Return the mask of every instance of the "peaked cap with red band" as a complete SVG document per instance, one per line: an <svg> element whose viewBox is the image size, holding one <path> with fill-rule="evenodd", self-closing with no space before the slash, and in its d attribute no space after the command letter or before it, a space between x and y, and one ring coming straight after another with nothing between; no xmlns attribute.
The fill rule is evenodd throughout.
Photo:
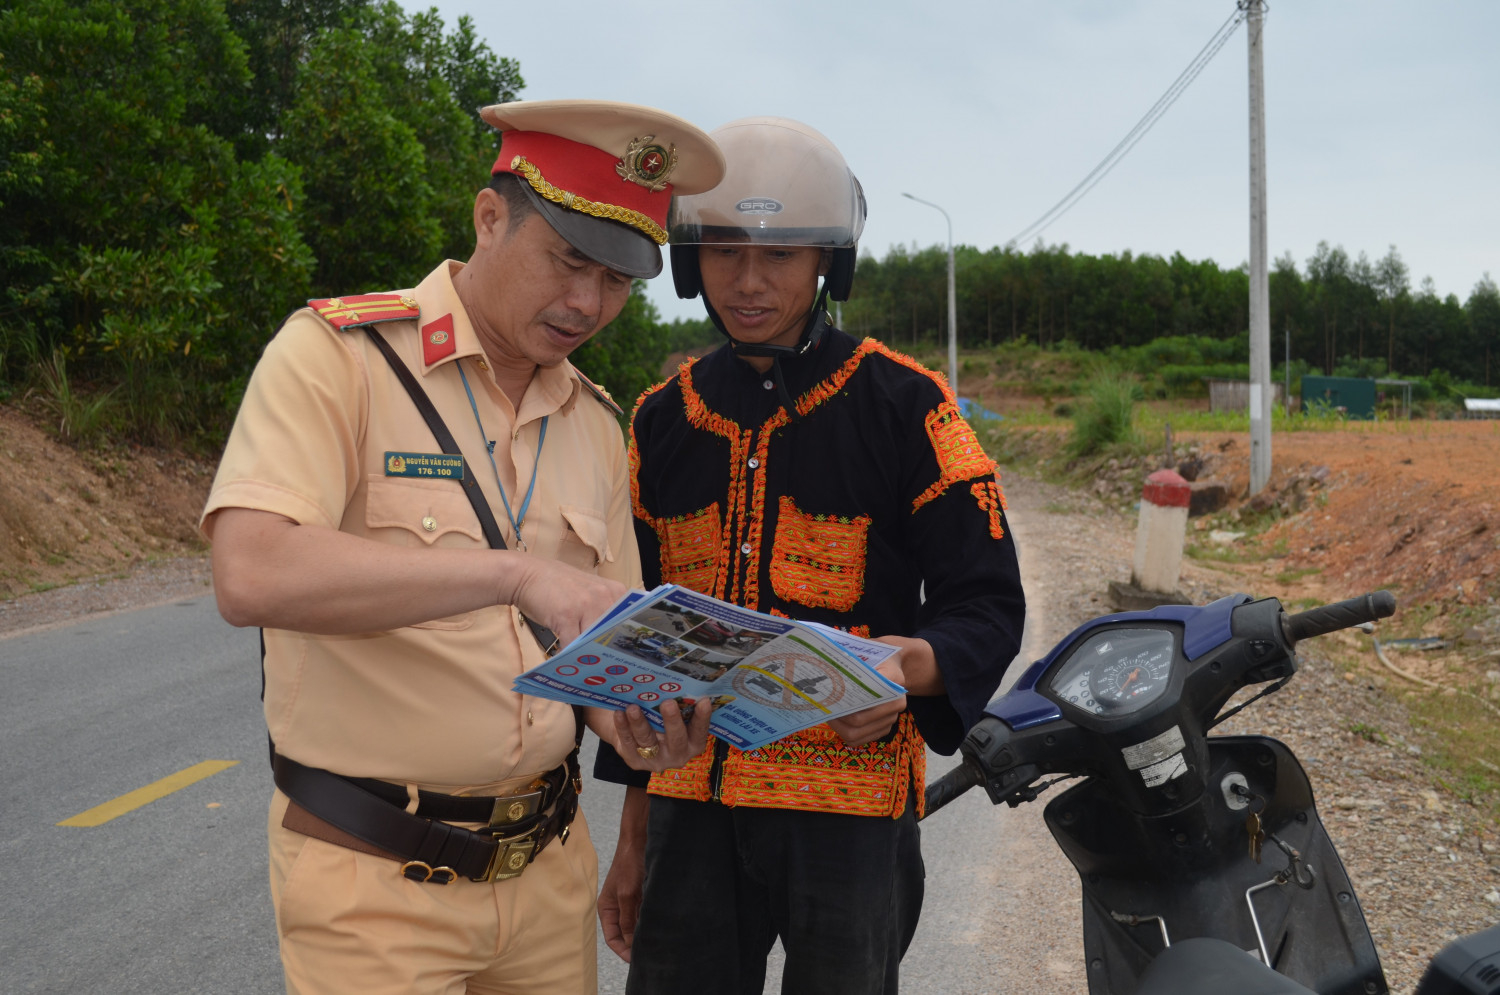
<svg viewBox="0 0 1500 995"><path fill-rule="evenodd" d="M673 193L699 193L713 188L723 177L726 163L716 143L702 130L675 115L644 106L615 102L583 100L516 101L482 108L482 119L504 133L493 174L516 174L550 224L579 251L601 263L634 276L654 276L660 269L660 252L653 247L666 243L666 220Z"/></svg>

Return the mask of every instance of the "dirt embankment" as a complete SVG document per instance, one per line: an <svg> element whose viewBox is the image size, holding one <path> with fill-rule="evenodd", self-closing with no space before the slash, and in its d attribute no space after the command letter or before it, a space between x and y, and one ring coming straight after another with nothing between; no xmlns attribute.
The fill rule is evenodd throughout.
<svg viewBox="0 0 1500 995"><path fill-rule="evenodd" d="M8 472L0 475L0 597L4 599L88 578L116 576L165 559L203 553L205 547L195 528L215 470L212 463L174 452L134 446L84 452L62 444L22 412L9 405L0 405L0 452Z"/></svg>

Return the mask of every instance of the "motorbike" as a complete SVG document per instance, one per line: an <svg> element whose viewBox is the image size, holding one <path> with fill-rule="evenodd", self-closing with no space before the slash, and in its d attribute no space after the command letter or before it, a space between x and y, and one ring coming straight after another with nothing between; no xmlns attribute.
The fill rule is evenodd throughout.
<svg viewBox="0 0 1500 995"><path fill-rule="evenodd" d="M1378 592L1292 614L1275 599L1235 595L1201 606L1172 605L1099 617L1073 631L990 705L961 745L962 764L926 787L926 819L969 788L983 787L993 804L1024 805L1062 779L1085 778L1046 803L1044 823L1081 878L1084 952L1090 995L1306 995L1384 995L1389 989L1358 898L1317 810L1307 774L1288 746L1262 735L1208 736L1210 729L1288 683L1296 673L1298 641L1391 616L1396 602L1389 592ZM1417 995L1465 992L1500 995L1500 926L1449 945L1430 965ZM1226 709L1231 699L1248 688L1248 698Z"/></svg>

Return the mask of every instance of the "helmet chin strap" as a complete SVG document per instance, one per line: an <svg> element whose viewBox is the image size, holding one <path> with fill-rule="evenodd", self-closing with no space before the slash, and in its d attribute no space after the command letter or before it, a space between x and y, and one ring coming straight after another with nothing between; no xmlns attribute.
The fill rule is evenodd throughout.
<svg viewBox="0 0 1500 995"><path fill-rule="evenodd" d="M772 358L771 372L780 402L787 412L789 420L794 423L800 420L795 404L786 385L781 362L782 358L799 356L818 348L832 324L825 305L828 289L825 281L795 346L743 343L733 338L705 294L703 298L706 310L714 326L725 336L736 355L748 357Z"/></svg>

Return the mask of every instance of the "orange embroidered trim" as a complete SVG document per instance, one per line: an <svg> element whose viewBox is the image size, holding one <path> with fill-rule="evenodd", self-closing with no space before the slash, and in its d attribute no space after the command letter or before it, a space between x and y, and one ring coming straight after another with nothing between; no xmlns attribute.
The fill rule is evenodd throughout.
<svg viewBox="0 0 1500 995"><path fill-rule="evenodd" d="M990 534L996 539L1005 538L1001 515L1004 505L1003 494L997 483L992 479L974 483L970 489L981 509L989 513Z"/></svg>
<svg viewBox="0 0 1500 995"><path fill-rule="evenodd" d="M827 726L816 726L753 751L730 750L724 765L719 798L725 805L800 810L830 811L869 816L899 817L905 809L910 784L925 784L925 745L909 712L899 718L896 735L890 742L851 748ZM924 799L918 799L919 814Z"/></svg>
<svg viewBox="0 0 1500 995"><path fill-rule="evenodd" d="M792 618L789 614L775 607L770 607L768 610L768 614L776 617L787 618Z"/></svg>
<svg viewBox="0 0 1500 995"><path fill-rule="evenodd" d="M722 519L721 544L713 596L759 610L759 570L766 498L765 482L771 440L776 431L790 422L786 410L781 408L756 430L743 432L735 422L710 410L692 384L692 369L697 360L688 360L677 369L688 424L725 438L730 444L730 475L727 502ZM932 378L950 402L954 398L943 377L873 339L864 339L841 367L794 402L798 415L806 416L819 405L839 394L867 355L879 354ZM747 480L748 459L753 452L758 464L752 480Z"/></svg>
<svg viewBox="0 0 1500 995"><path fill-rule="evenodd" d="M915 804L919 819L926 813L922 788L926 775L925 743L910 712L900 715L895 735L890 742L851 748L826 725L816 726L753 751L743 752L731 747L723 764L719 800L727 806L826 811L897 818L905 811L909 786L917 785ZM696 801L709 801L713 797L710 778L716 739L710 735L707 749L682 767L652 774L648 789L651 794Z"/></svg>
<svg viewBox="0 0 1500 995"><path fill-rule="evenodd" d="M913 513L938 496L953 484L979 476L993 476L997 466L983 450L973 430L963 418L955 402L945 400L925 417L924 421L939 467L939 479L913 501Z"/></svg>
<svg viewBox="0 0 1500 995"><path fill-rule="evenodd" d="M639 477L640 459L635 430L635 419L647 398L667 386L670 381L664 381L644 390L638 398L632 410L630 421L627 452L630 493L633 515L656 528L656 521L645 508L640 499Z"/></svg>
<svg viewBox="0 0 1500 995"><path fill-rule="evenodd" d="M861 346L870 345L869 352L876 352L897 363L924 375L934 382L941 392L945 400L956 403L956 398L945 375L927 368L908 355L895 351L872 339L866 339Z"/></svg>
<svg viewBox="0 0 1500 995"><path fill-rule="evenodd" d="M779 513L768 572L773 590L782 600L844 612L850 611L863 595L867 548L867 535L872 520L867 516L850 517L807 513L797 508L789 495L779 497Z"/></svg>
<svg viewBox="0 0 1500 995"><path fill-rule="evenodd" d="M863 638L871 638L871 630L869 625L860 624L862 625L854 625L849 627L849 632L854 635Z"/></svg>
<svg viewBox="0 0 1500 995"><path fill-rule="evenodd" d="M721 543L722 528L719 513L719 504L715 502L701 511L681 516L657 520L654 524L659 539L662 582L674 583L698 592L708 593L714 590Z"/></svg>
<svg viewBox="0 0 1500 995"><path fill-rule="evenodd" d="M745 476L750 433L741 431L735 422L710 410L692 385L692 367L697 360L688 360L679 367L678 377L686 415L690 425L723 437L729 442L730 474L726 506L720 532L721 538L714 589L710 594L718 598L757 607L754 602L739 601L742 552L736 533L742 529L745 518L744 500Z"/></svg>
<svg viewBox="0 0 1500 995"><path fill-rule="evenodd" d="M652 794L694 801L709 801L712 796L710 781L710 773L715 750L715 737L709 735L707 749L681 767L651 774L648 790Z"/></svg>

